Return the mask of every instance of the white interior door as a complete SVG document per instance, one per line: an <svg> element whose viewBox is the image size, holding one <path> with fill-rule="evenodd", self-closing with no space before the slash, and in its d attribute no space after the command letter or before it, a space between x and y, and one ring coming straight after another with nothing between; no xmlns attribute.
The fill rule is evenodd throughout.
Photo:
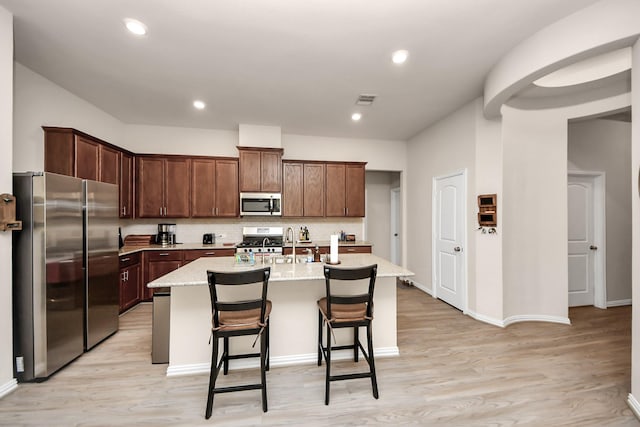
<svg viewBox="0 0 640 427"><path fill-rule="evenodd" d="M594 176L580 176L570 175L568 183L568 266L569 278L569 306L575 306L594 305L595 273L595 256L598 249L595 239L594 206Z"/></svg>
<svg viewBox="0 0 640 427"><path fill-rule="evenodd" d="M466 291L466 228L465 224L466 212L466 173L462 172L454 175L434 179L433 216L433 282L434 296L463 311L466 309L465 299Z"/></svg>

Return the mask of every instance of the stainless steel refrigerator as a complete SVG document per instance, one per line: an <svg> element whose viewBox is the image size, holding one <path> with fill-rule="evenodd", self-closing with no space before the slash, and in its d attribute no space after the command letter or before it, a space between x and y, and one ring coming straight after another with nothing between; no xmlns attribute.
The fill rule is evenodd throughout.
<svg viewBox="0 0 640 427"><path fill-rule="evenodd" d="M119 320L119 263L118 254L119 248L118 227L119 205L117 185L87 180L83 180L84 239L85 300L84 337L84 347L87 351L118 330Z"/></svg>
<svg viewBox="0 0 640 427"><path fill-rule="evenodd" d="M83 350L91 347L117 330L118 324L118 302L117 187L113 185L93 191L91 181L84 185L81 179L49 173L14 173L14 193L16 197L16 216L23 221L23 230L13 233L13 288L14 374L19 381L43 380L82 354ZM108 193L103 200L103 189Z"/></svg>

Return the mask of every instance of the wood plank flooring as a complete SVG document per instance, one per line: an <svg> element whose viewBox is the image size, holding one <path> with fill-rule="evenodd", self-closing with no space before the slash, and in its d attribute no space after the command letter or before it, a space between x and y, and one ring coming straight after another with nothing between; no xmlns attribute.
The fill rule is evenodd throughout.
<svg viewBox="0 0 640 427"><path fill-rule="evenodd" d="M398 290L398 317L400 357L376 359L381 398L374 400L368 380L356 380L332 384L330 406L324 406L324 368L313 365L272 368L268 375L269 413L262 413L259 391L250 391L216 396L212 419L204 420L208 375L166 378L166 365L150 364L151 305L142 305L121 317L121 331L42 384L19 384L18 390L0 400L0 426L250 426L255 425L340 426L393 425L465 426L640 426L626 403L630 382L631 307L620 307L601 310L590 307L570 309L571 326L531 322L516 324L504 329L480 323L416 289L399 285ZM259 376L257 370L231 371L223 380L227 383L253 381ZM341 369L351 368L353 362L340 362Z"/></svg>

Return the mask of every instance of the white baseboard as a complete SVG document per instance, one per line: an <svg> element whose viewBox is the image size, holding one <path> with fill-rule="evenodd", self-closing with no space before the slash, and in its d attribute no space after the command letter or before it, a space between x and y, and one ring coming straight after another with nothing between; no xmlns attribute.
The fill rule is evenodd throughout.
<svg viewBox="0 0 640 427"><path fill-rule="evenodd" d="M636 399L631 393L630 394L629 392L627 401L628 405L634 414L637 418L640 418L640 404Z"/></svg>
<svg viewBox="0 0 640 427"><path fill-rule="evenodd" d="M431 296L433 296L431 289L424 285L420 283L413 281L411 281L412 285L417 288Z"/></svg>
<svg viewBox="0 0 640 427"><path fill-rule="evenodd" d="M551 316L541 315L517 315L515 316L511 316L507 318L503 321L505 327L515 323L532 321L545 322L557 323L569 325L571 324L570 319L566 317Z"/></svg>
<svg viewBox="0 0 640 427"><path fill-rule="evenodd" d="M1 398L7 395L16 389L17 389L17 380L14 378L4 384L0 385L0 398Z"/></svg>
<svg viewBox="0 0 640 427"><path fill-rule="evenodd" d="M201 374L208 374L210 371L210 363L198 363L200 364L178 365L169 365L167 369L167 377ZM288 356L271 357L270 366L275 367L317 363L317 353ZM259 361L257 357L250 359L242 359L230 361L229 370L238 369L255 368L259 367ZM399 356L400 352L398 346L392 347L384 347L375 349L374 352L375 357L388 357ZM341 352L337 353L332 353L332 360L345 360L351 358L351 352Z"/></svg>
<svg viewBox="0 0 640 427"><path fill-rule="evenodd" d="M477 320L482 322L503 328L506 326L503 320L497 319L477 313L473 311L468 310L464 312L464 313Z"/></svg>
<svg viewBox="0 0 640 427"><path fill-rule="evenodd" d="M632 305L632 299L622 299L624 300L607 301L607 307L612 307L623 306Z"/></svg>

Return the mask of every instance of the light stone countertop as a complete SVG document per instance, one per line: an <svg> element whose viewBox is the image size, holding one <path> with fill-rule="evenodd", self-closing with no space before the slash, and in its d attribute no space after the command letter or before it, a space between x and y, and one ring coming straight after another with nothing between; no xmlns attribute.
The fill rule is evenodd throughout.
<svg viewBox="0 0 640 427"><path fill-rule="evenodd" d="M179 243L181 244L168 245L164 246L160 245L149 245L123 246L119 251L119 255L126 255L141 251L150 250L210 250L235 249L237 243L229 243L225 244L221 243L216 243L211 245L207 245L200 243ZM296 248L315 248L315 246L330 246L330 241L319 240L319 241L304 242L296 243ZM357 241L355 242L339 242L339 246L343 246L347 247L352 246L372 246L371 242L363 241ZM282 247L292 248L292 243L285 243Z"/></svg>
<svg viewBox="0 0 640 427"><path fill-rule="evenodd" d="M261 264L258 260L254 266L242 264L236 264L235 257L202 257L147 284L149 288L208 285L206 271L211 270L226 272L232 272L243 271L270 266L271 270L270 282L313 280L324 280L323 262L288 264ZM413 272L372 254L340 254L340 264L335 268L348 267L359 267L374 264L378 265L377 277L401 277L414 276Z"/></svg>
<svg viewBox="0 0 640 427"><path fill-rule="evenodd" d="M123 246L119 251L119 255L126 255L137 252L149 250L167 251L168 250L215 250L230 249L235 250L237 243L233 243L225 245L221 243L212 244L192 243L179 243L181 244L168 245L164 246L160 245L149 245Z"/></svg>

